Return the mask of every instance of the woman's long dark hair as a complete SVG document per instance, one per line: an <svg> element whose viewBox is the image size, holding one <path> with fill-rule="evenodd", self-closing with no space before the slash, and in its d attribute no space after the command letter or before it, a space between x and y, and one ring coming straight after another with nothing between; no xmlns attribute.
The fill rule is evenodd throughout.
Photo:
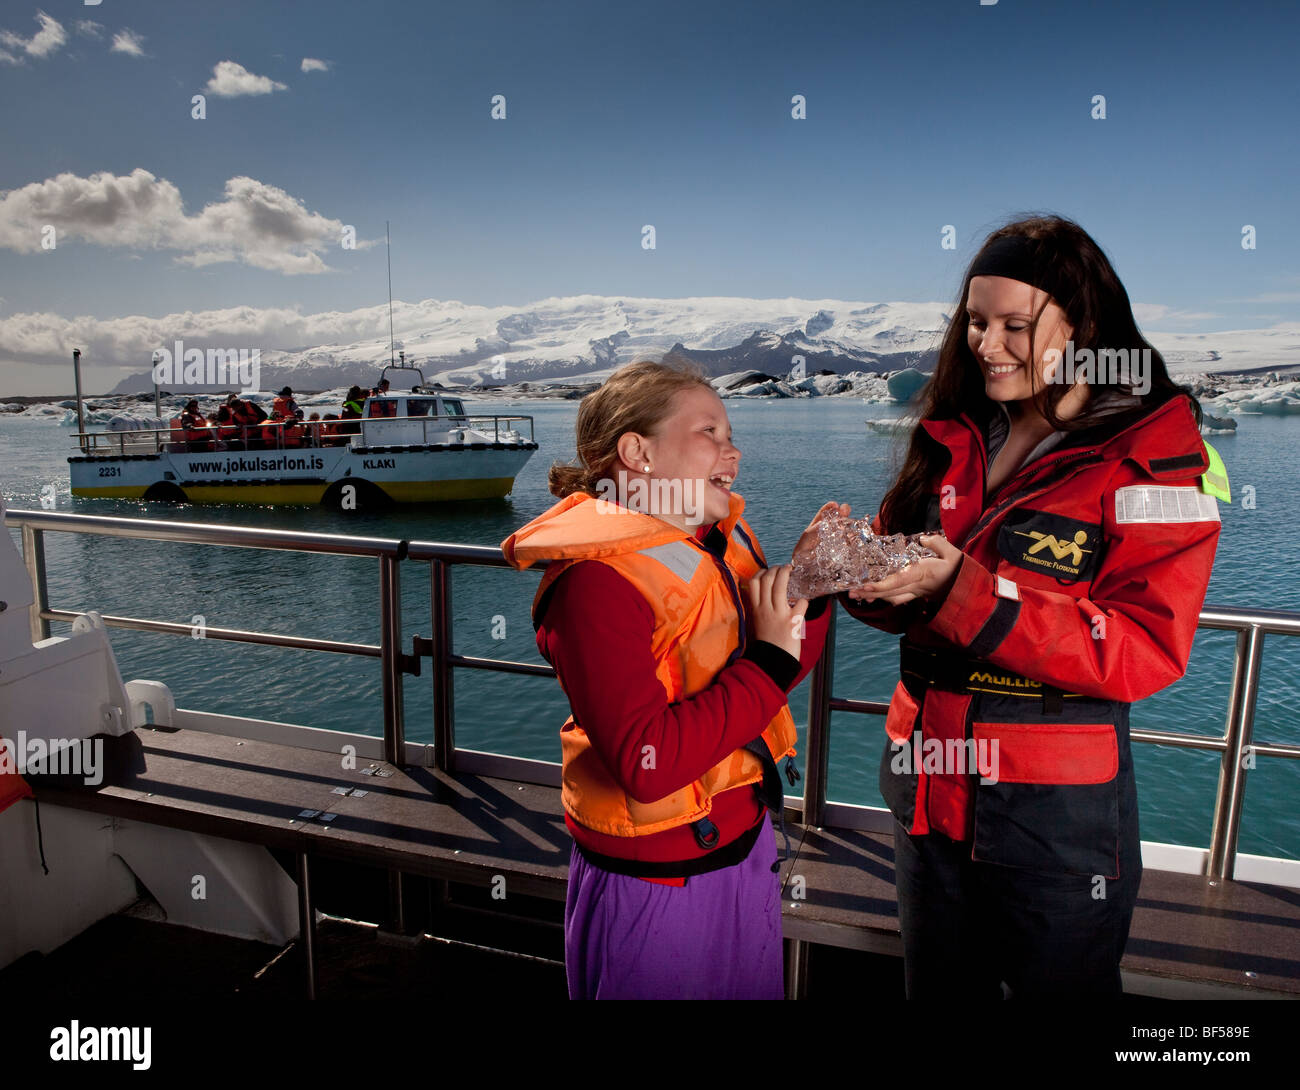
<svg viewBox="0 0 1300 1090"><path fill-rule="evenodd" d="M956 418L962 411L989 409L983 372L967 341L969 317L966 306L972 269L991 245L1008 236L1020 236L1033 242L1036 266L1051 267L1058 281L1072 286L1069 298L1053 298L1072 327L1075 349L1119 350L1150 351L1150 389L1141 397L1144 411L1177 395L1188 396L1198 426L1201 419L1200 405L1187 389L1171 381L1163 358L1139 333L1127 293L1102 249L1080 226L1062 217L1042 216L1015 220L992 233L968 268L931 377L923 393L920 420ZM922 531L940 454L919 424L913 431L901 472L881 504L881 520L890 532ZM1036 397L1039 410L1055 430L1077 431L1092 427L1104 413L1093 395L1077 416L1061 420L1056 408L1072 386L1063 382L1049 382ZM1131 384L1106 382L1101 367L1095 367L1091 384L1094 392L1103 388L1136 395ZM1031 358L1037 358L1034 342L1038 319L1036 315L1030 327Z"/></svg>

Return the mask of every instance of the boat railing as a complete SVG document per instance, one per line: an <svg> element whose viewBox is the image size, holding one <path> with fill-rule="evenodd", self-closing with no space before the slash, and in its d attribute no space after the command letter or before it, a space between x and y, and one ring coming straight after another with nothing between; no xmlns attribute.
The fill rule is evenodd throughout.
<svg viewBox="0 0 1300 1090"><path fill-rule="evenodd" d="M352 436L329 427L344 421L268 421L254 425L214 425L192 431L208 433L202 438L179 437L171 427L102 432L78 432L74 434L83 453L91 457L107 457L168 452L175 453L204 453L252 450L282 450L345 444Z"/></svg>
<svg viewBox="0 0 1300 1090"><path fill-rule="evenodd" d="M452 430L469 428L486 434L490 432L494 443L503 442L502 434L518 433L519 428L511 426L511 422L527 422L527 443L534 443L533 417L517 415L460 415L372 417L361 420L361 446L426 445L446 442L446 434ZM402 439L396 444L391 437L395 424L402 427L394 432Z"/></svg>
<svg viewBox="0 0 1300 1090"><path fill-rule="evenodd" d="M201 438L180 437L169 427L73 433L81 450L87 457L117 457L163 453L208 453L228 451L277 450L344 445L360 432L362 445L427 445L445 441L449 429L470 428L491 435L494 443L502 442L503 433L512 439L519 430L512 422L527 423L527 443L534 443L533 417L517 415L466 415L451 417L398 417L340 420L268 421L254 425L214 425L201 430L209 434ZM404 424L401 444L394 444L390 438L370 442L364 433L372 423L391 426L395 421Z"/></svg>
<svg viewBox="0 0 1300 1090"><path fill-rule="evenodd" d="M50 637L50 621L73 622L80 613L52 607L48 599L44 534L55 531L206 545L368 557L376 560L381 643L375 645L233 629L206 628L206 638L286 647L379 659L384 719L383 755L390 764L409 764L403 697L404 674L417 672L418 659L432 658L432 744L426 747L425 760L441 769L492 775L517 781L555 785L559 782L559 764L459 748L456 742L453 671L464 668L554 678L554 670L543 665L456 654L453 645L452 572L457 565L497 568L509 567L499 551L492 547L12 509L6 515L6 526L20 530L24 561L32 583L31 634L33 642ZM1223 734L1134 729L1130 737L1138 742L1219 752L1220 770L1213 812L1208 869L1210 878L1227 879L1234 877L1247 778L1258 757L1300 758L1300 746L1257 742L1253 736L1265 635L1300 636L1300 612L1207 607L1201 611L1198 628L1237 632L1232 679ZM850 829L889 829L888 812L879 807L833 802L826 799L831 713L886 714L888 704L833 695L835 617L833 613L823 655L810 675L803 797L787 797L787 805L804 824ZM416 638L411 654L404 649L401 622L400 570L403 562L429 565L431 638ZM105 615L107 626L191 636L191 625L141 618ZM304 736L327 733L299 727Z"/></svg>

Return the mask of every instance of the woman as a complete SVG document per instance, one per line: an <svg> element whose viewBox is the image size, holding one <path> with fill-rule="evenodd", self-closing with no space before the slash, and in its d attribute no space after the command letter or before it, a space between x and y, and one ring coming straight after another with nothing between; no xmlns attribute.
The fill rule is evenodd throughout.
<svg viewBox="0 0 1300 1090"><path fill-rule="evenodd" d="M1129 741L1129 706L1183 676L1220 531L1210 460L1199 433L1200 405L1169 379L1163 360L1137 330L1127 294L1102 251L1077 224L1055 217L1011 222L990 236L967 272L900 476L883 500L877 527L889 532L943 531L924 540L938 555L841 598L850 614L902 636L900 680L890 704L880 784L896 824L896 870L909 997L996 997L1002 984L1016 997L1120 993L1119 968L1141 875L1137 804Z"/></svg>
<svg viewBox="0 0 1300 1090"><path fill-rule="evenodd" d="M654 363L635 363L621 369L580 405L577 423L578 466L553 466L549 486L562 500L502 543L504 555L516 567L551 561L532 608L539 650L553 665L574 712L561 731L565 820L574 838L566 910L566 969L572 998L781 998L783 966L776 850L764 803L780 813L783 791L775 760L792 757L795 732L785 696L819 656L830 611L785 599L789 568L768 568L733 487L740 458L721 400L702 376Z"/></svg>

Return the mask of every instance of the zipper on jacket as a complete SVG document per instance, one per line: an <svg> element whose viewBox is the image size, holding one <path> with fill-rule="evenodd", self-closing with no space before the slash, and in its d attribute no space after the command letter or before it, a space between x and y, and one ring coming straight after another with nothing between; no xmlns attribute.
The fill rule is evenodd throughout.
<svg viewBox="0 0 1300 1090"><path fill-rule="evenodd" d="M1013 492L983 514L965 538L961 547L964 549L970 546L978 535L988 528L989 524L1001 514L1015 505L1035 498L1070 475L1052 472L1037 483L1034 490ZM1098 463L1103 460L1097 456L1097 451L1089 450L1062 458L1045 468L1056 471L1066 468L1081 468L1084 460L1091 459ZM1005 488L999 491L999 495L1005 492Z"/></svg>

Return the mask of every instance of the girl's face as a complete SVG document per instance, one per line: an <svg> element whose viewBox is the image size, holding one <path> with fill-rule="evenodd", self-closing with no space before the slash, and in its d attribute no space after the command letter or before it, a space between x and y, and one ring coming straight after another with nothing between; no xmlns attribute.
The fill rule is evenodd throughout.
<svg viewBox="0 0 1300 1090"><path fill-rule="evenodd" d="M1061 308L1051 301L1046 292L1023 282L1000 276L976 276L971 279L966 304L969 317L968 344L984 375L986 396L995 401L1020 403L1027 408L1032 406L1032 399L1051 377L1047 360L1053 350L1062 354L1074 331ZM1030 327L1041 308L1037 331L1032 345Z"/></svg>
<svg viewBox="0 0 1300 1090"><path fill-rule="evenodd" d="M670 523L690 527L724 520L730 512L730 493L737 475L741 452L731 443L731 428L721 400L712 390L701 386L693 386L674 394L672 413L660 425L655 435L643 438L645 461L630 467L635 473L642 473L647 462L652 467L648 477L671 485L658 491L668 502L663 509L650 512ZM682 503L676 503L673 497L681 497Z"/></svg>

